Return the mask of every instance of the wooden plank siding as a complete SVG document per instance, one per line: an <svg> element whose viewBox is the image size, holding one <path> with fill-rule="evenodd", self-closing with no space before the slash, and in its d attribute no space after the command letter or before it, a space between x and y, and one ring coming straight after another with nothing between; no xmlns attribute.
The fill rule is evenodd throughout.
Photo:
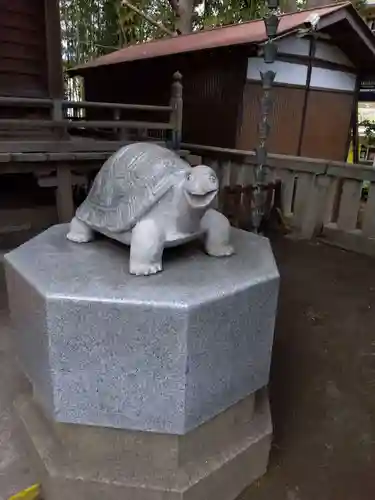
<svg viewBox="0 0 375 500"><path fill-rule="evenodd" d="M60 37L59 5L58 0L0 0L0 96L40 98L61 97L63 93L62 69ZM0 119L50 119L52 110L46 108L0 105ZM20 138L27 140L35 139L39 140L51 138L54 132L31 127L20 130L4 127L0 131L0 140L8 140Z"/></svg>
<svg viewBox="0 0 375 500"><path fill-rule="evenodd" d="M190 70L190 63L186 63L184 82L184 109L183 138L188 142L197 142L209 145L227 147L235 147L238 118L242 102L243 87L246 76L246 60L243 56L241 51L229 49L220 53L220 51L213 52L210 56L197 54Z"/></svg>
<svg viewBox="0 0 375 500"><path fill-rule="evenodd" d="M44 0L11 0L0 0L0 95L39 97L48 97L48 92L46 37L44 15Z"/></svg>
<svg viewBox="0 0 375 500"><path fill-rule="evenodd" d="M274 70L276 74L274 85L272 90L273 104L270 115L271 132L267 146L269 151L278 154L288 154L314 158L323 158L336 161L343 161L347 158L352 114L357 94L356 88L358 79L357 71L344 53L334 45L310 38L301 39L291 38L280 42L280 49ZM241 149L252 149L257 145L258 129L261 111L260 102L263 94L260 79L260 72L266 70L264 63L259 57L249 57L249 62L244 90L242 119L238 134L237 147Z"/></svg>
<svg viewBox="0 0 375 500"><path fill-rule="evenodd" d="M346 160L347 150L347 145L354 95L350 93L309 89L306 108L304 111L305 89L301 88L275 85L272 91L273 105L270 117L271 128L268 146L269 152L277 154L287 154L315 158L323 158L338 161ZM258 126L260 119L260 100L263 93L260 83L247 81L244 90L242 117L238 131L236 147L240 149L254 149L258 143Z"/></svg>
<svg viewBox="0 0 375 500"><path fill-rule="evenodd" d="M272 91L273 104L271 114L269 120L271 124L271 128L268 143L269 152L280 154L284 154L297 155L300 131L302 126L303 106L305 90L301 88L294 88L279 86L275 86ZM244 88L242 115L239 127L236 148L244 150L253 149L259 144L258 133L258 129L261 111L260 102L263 92L261 84L247 81Z"/></svg>
<svg viewBox="0 0 375 500"><path fill-rule="evenodd" d="M246 57L239 48L181 54L177 56L160 58L152 60L133 62L125 66L117 65L102 67L85 73L85 99L92 101L104 101L164 105L168 103L170 95L170 82L175 71L180 71L182 76L184 108L183 113L183 141L227 147L235 147L237 124L242 102L243 87L246 76ZM128 120L149 120L148 115L131 112L121 112L121 118ZM90 112L90 117L106 119L103 113L96 110ZM153 114L153 119L158 120L157 114Z"/></svg>
<svg viewBox="0 0 375 500"><path fill-rule="evenodd" d="M253 45L213 49L91 68L84 70L86 98L92 101L108 100L109 96L119 102L142 102L152 104L162 104L167 97L165 91L172 74L177 70L182 73L184 90L183 130L183 142L249 150L258 146L258 128L260 120L260 101L263 94L258 71L252 74L250 63L259 57ZM302 41L308 47L305 55L279 53L278 63L291 65L289 70L278 71L286 81L276 82L272 90L273 104L270 119L271 129L268 147L270 153L304 156L340 161L346 160L351 117L355 98L355 90L347 87L354 77L354 85L357 71L350 63L339 63L347 57L336 47L319 45L318 58L310 57L311 39ZM335 92L335 79L339 78L342 88ZM308 68L302 82L303 72L294 67ZM290 38L291 44L300 44L299 39ZM336 62L319 58L337 58ZM126 116L122 119L143 119ZM151 78L153 84L147 85ZM293 83L293 77L299 80Z"/></svg>
<svg viewBox="0 0 375 500"><path fill-rule="evenodd" d="M341 161L346 159L348 146L347 144L348 140L354 95L349 93L317 90L309 90L306 111L305 125L303 131L301 147L301 156L308 157L317 157Z"/></svg>

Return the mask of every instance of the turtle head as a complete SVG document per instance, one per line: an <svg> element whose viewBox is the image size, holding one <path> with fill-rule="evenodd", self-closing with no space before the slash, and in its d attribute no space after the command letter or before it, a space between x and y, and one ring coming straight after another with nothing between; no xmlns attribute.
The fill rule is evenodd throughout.
<svg viewBox="0 0 375 500"><path fill-rule="evenodd" d="M190 206L194 208L203 208L208 206L214 200L219 188L219 182L216 173L209 167L204 165L200 165L195 167L189 172L187 174L184 182L183 189L187 200Z"/></svg>

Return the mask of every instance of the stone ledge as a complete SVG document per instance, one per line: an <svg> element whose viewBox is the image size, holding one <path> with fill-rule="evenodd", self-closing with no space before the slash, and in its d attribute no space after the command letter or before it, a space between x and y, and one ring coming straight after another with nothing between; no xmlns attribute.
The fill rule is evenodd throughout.
<svg viewBox="0 0 375 500"><path fill-rule="evenodd" d="M191 460L172 470L167 462L164 471L160 466L167 447L171 444L167 440L160 448L160 456L155 452L143 471L141 467L135 468L133 458L129 461L115 453L110 457L107 450L101 463L97 456L97 463L76 454L63 445L51 422L45 418L30 396L22 396L15 404L17 413L24 426L29 450L36 464L44 490L45 497L49 500L104 500L120 499L125 500L234 500L245 488L266 471L271 440L272 426L266 390L258 393L254 416L250 425L246 426L247 434L227 441L224 446L205 457L193 456ZM204 433L210 432L210 426L214 426L216 432L220 431L214 419L204 425ZM221 434L230 433L228 419L223 418ZM154 440L154 434L139 432L145 442ZM130 431L102 429L103 433L107 432L128 433ZM185 440L194 439L194 435L199 429L184 436ZM247 411L246 404L241 411ZM173 436L164 435L168 440Z"/></svg>
<svg viewBox="0 0 375 500"><path fill-rule="evenodd" d="M367 255L373 257L375 256L375 238L367 236L360 230L346 231L338 228L337 224L331 223L324 226L322 236L319 240L324 243L357 253Z"/></svg>

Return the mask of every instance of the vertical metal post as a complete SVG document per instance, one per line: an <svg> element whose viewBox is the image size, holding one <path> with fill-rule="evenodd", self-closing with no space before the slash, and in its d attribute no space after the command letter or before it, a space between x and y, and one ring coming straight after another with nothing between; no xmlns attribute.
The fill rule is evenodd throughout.
<svg viewBox="0 0 375 500"><path fill-rule="evenodd" d="M267 164L268 153L267 150L267 140L270 131L269 116L272 110L272 100L271 93L272 85L276 75L271 69L264 72L260 71L263 93L261 103L261 116L258 128L259 145L256 149L256 157L255 176L253 221L254 230L258 232L264 212L265 196L264 187L265 181L264 168ZM263 55L265 64L271 64L276 60L277 52L277 47L274 38L276 37L279 20L278 16L279 0L268 0L268 12L264 19L267 37L267 40L263 46Z"/></svg>
<svg viewBox="0 0 375 500"><path fill-rule="evenodd" d="M176 150L180 149L182 130L183 108L183 92L182 77L181 73L177 72L173 74L173 81L171 91L171 98L170 103L173 109L171 115L171 122L173 127L172 134L172 148Z"/></svg>

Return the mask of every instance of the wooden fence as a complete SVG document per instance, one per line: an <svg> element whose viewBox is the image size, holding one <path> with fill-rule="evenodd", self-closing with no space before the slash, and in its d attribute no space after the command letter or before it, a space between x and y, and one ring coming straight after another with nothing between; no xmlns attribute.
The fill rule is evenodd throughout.
<svg viewBox="0 0 375 500"><path fill-rule="evenodd" d="M347 249L375 256L375 168L368 166L316 159L278 155L270 155L266 173L266 182L282 181L282 211L293 229L295 235L304 238L309 238L319 234L328 241ZM229 194L231 199L230 206L236 205L236 214L243 220L251 217L252 189L254 178L255 152L234 150L188 144L181 145L197 156L193 162L203 162L212 166L219 175L221 183L221 198L218 203L222 206Z"/></svg>
<svg viewBox="0 0 375 500"><path fill-rule="evenodd" d="M12 110L19 109L23 110L25 115L32 114L33 118L0 118L0 136L2 131L8 135L0 139L0 153L13 154L38 152L39 153L50 152L54 153L75 152L75 146L83 156L85 146L89 152L108 150L112 152L132 138L128 136L130 131L136 131L139 138L144 139L149 131L154 131L167 134L169 141L173 148L178 149L181 139L183 105L181 75L174 73L169 104L164 106L64 100L58 99L30 98L20 97L0 97L0 109ZM12 140L11 135L12 130L17 132L43 130L48 132L48 140ZM166 121L149 121L125 120L121 117L127 112L143 112L154 113L155 117L165 114ZM108 111L113 116L106 120L85 118L87 110ZM70 140L72 131L79 132L87 137L94 134L95 142L90 141L85 145ZM98 133L107 133L106 138L111 140L98 140Z"/></svg>

